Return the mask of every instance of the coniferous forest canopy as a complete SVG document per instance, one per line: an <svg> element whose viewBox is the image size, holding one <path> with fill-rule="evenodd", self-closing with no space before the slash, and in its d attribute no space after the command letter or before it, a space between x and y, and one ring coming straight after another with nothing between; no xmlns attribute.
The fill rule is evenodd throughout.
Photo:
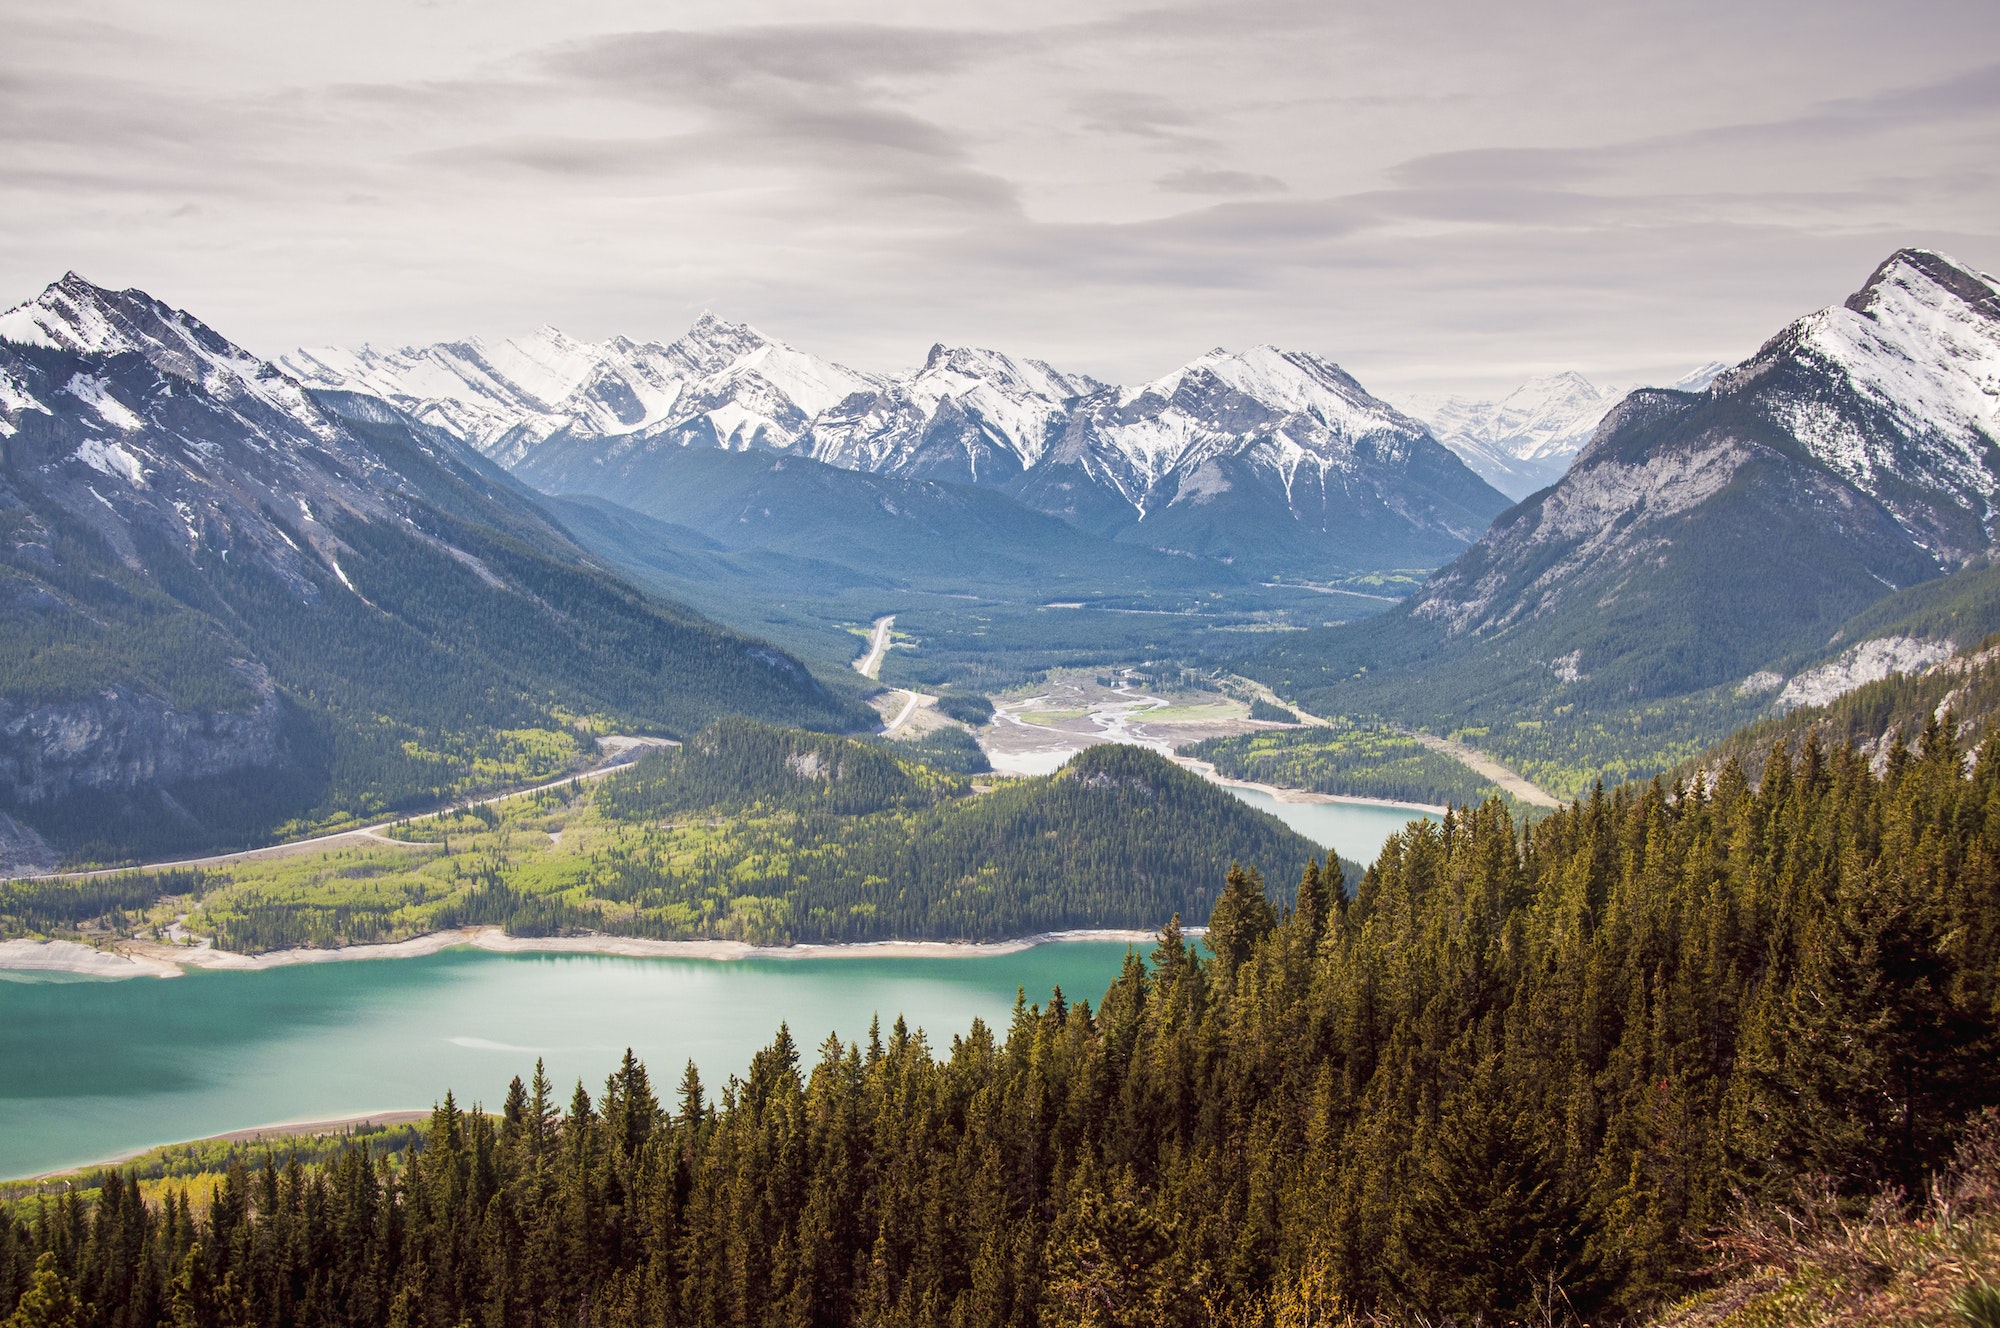
<svg viewBox="0 0 2000 1328"><path fill-rule="evenodd" d="M147 1207L114 1172L97 1180L99 1199L20 1205L0 1226L0 1286L39 1314L80 1303L82 1321L123 1324L1320 1323L1347 1313L1537 1321L1552 1297L1590 1323L1640 1316L1696 1285L1707 1239L1749 1202L1782 1200L1806 1181L1857 1201L1892 1188L1913 1197L1979 1134L1975 1116L2000 1104L2000 750L1967 760L1948 723L1931 722L1914 750L1892 744L1878 774L1851 747L1775 749L1755 787L1733 761L1711 782L1601 790L1521 833L1497 800L1396 836L1351 892L1308 867L1291 909L1274 908L1254 873L1231 872L1201 954L1169 926L1146 964L1135 954L1098 1004L1058 997L937 1048L903 1025L803 1049L783 1030L740 1077L707 1091L691 1066L672 1090L627 1056L597 1093L517 1080L496 1112L440 1105L418 1153L396 1166L355 1147L328 1165L232 1174L200 1215L181 1196Z"/></svg>

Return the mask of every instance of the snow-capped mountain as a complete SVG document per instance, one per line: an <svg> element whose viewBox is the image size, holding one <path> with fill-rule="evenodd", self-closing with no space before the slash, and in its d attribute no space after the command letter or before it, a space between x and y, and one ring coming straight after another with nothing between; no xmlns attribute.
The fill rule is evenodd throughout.
<svg viewBox="0 0 2000 1328"><path fill-rule="evenodd" d="M1473 539L1506 501L1432 438L1424 426L1372 396L1336 365L1317 356L1260 345L1242 353L1214 350L1170 374L1136 388L1108 389L1074 403L1068 428L1034 468L1012 487L1026 502L1090 529L1183 552L1227 557L1294 573L1336 566L1424 565Z"/></svg>
<svg viewBox="0 0 2000 1328"><path fill-rule="evenodd" d="M1084 375L1066 374L1039 360L1015 358L996 351L937 344L916 373L886 380L873 394L851 398L815 421L814 458L843 468L965 483L1006 484L1037 463L1067 425L1072 402L1106 390L1106 385Z"/></svg>
<svg viewBox="0 0 2000 1328"><path fill-rule="evenodd" d="M478 339L393 350L302 349L280 358L279 365L308 386L370 393L391 401L415 418L444 429L508 466L557 433L580 439L665 436L741 449L750 445L790 451L809 433L812 419L851 395L876 391L880 381L802 353L749 328L704 314L683 337L669 344L615 338L599 343L579 342L548 326L526 339L489 344Z"/></svg>
<svg viewBox="0 0 2000 1328"><path fill-rule="evenodd" d="M556 742L569 725L550 706L691 729L725 708L724 697L841 722L847 713L793 661L674 606L656 605L598 567L501 471L445 432L414 423L369 394L316 391L140 290L106 291L72 273L0 317L0 633L33 647L0 660L0 803L14 819L97 853L255 837L284 820L432 797L490 757L493 730L547 727Z"/></svg>
<svg viewBox="0 0 2000 1328"><path fill-rule="evenodd" d="M1465 460L1475 472L1516 501L1559 479L1577 453L1588 443L1598 424L1628 389L1600 387L1576 372L1533 377L1499 401L1455 396L1406 398L1403 407L1430 427L1435 437ZM1666 386L1677 391L1702 391L1728 365L1711 361Z"/></svg>
<svg viewBox="0 0 2000 1328"><path fill-rule="evenodd" d="M1126 389L991 350L935 346L917 372L878 377L819 360L749 328L705 315L686 336L668 345L615 341L587 347L549 329L523 344L466 342L392 352L299 351L283 361L307 383L381 395L411 414L449 429L547 492L602 492L608 474L635 475L660 448L699 445L792 452L850 470L999 487L1086 530L1184 552L1261 559L1273 572L1325 573L1356 565L1429 565L1475 538L1504 501L1429 437L1424 426L1371 396L1335 365L1314 356L1265 347L1209 354L1149 384Z"/></svg>
<svg viewBox="0 0 2000 1328"><path fill-rule="evenodd" d="M1558 484L1530 498L1426 586L1413 604L1412 618L1467 638L1533 637L1548 661L1564 658L1577 681L1647 658L1655 687L1674 675L1695 686L1734 680L1784 651L1824 641L1847 617L1886 592L1993 556L2000 471L2000 288L1993 280L1929 251L1905 250L1890 257L1849 301L1799 319L1700 393L1641 388L1615 407ZM1667 645L1676 658L1670 667L1658 660Z"/></svg>
<svg viewBox="0 0 2000 1328"><path fill-rule="evenodd" d="M1366 622L1282 640L1249 669L1321 711L1379 711L1418 725L1514 722L1537 735L1522 751L1588 750L1615 731L1636 750L1672 753L1676 742L1714 740L1743 707L1772 705L1794 681L1793 700L1911 657L1905 643L1842 654L1869 639L1851 634L1897 592L1959 569L1981 577L2000 549L1995 500L2000 456L2000 282L1936 253L1906 249L1889 257L1850 300L1799 319L1699 392L1639 388L1610 410L1561 480L1521 501L1399 609ZM1932 639L1951 597L1910 592L1907 607L1876 633Z"/></svg>
<svg viewBox="0 0 2000 1328"><path fill-rule="evenodd" d="M1919 546L1947 568L1986 558L1995 549L2000 481L2000 283L1932 251L1906 250L1891 256L1848 301L1796 321L1749 360L1717 378L1709 391L1715 398L1748 400L1762 419L1795 439L1816 461L1886 508Z"/></svg>

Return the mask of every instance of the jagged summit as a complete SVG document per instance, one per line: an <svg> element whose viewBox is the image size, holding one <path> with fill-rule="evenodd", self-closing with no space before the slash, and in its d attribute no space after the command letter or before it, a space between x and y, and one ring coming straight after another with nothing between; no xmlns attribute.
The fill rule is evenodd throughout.
<svg viewBox="0 0 2000 1328"><path fill-rule="evenodd" d="M90 354L147 353L191 348L210 355L226 349L229 344L197 320L136 289L116 291L96 285L73 270L46 287L39 296L0 314L0 340Z"/></svg>
<svg viewBox="0 0 2000 1328"><path fill-rule="evenodd" d="M1869 315L1883 293L1899 288L1908 289L1913 285L1928 286L1951 295L1989 316L2000 315L2000 285L1992 275L1977 272L1934 250L1906 247L1894 253L1879 266L1860 290L1847 299L1845 307L1864 316Z"/></svg>
<svg viewBox="0 0 2000 1328"><path fill-rule="evenodd" d="M1991 551L2000 512L2000 290L1992 279L1932 250L1905 249L1890 256L1849 300L1797 319L1740 366L1720 376L1709 390L1713 396L1745 400L1819 462L1890 511L1944 566L1960 566Z"/></svg>
<svg viewBox="0 0 2000 1328"><path fill-rule="evenodd" d="M1402 566L1433 562L1470 541L1505 501L1429 440L1424 425L1374 397L1329 359L1270 346L1215 350L1149 383L1126 389L997 350L934 343L914 373L873 375L815 357L751 327L704 311L686 333L668 345L617 340L588 346L548 331L526 343L450 343L396 352L300 351L284 362L307 383L367 390L451 431L551 492L587 489L662 447L708 446L798 453L844 469L1007 488L1028 504L1104 535L1138 527L1135 536L1182 551L1234 556L1238 525L1261 522L1287 548L1284 570L1323 573L1329 530L1360 532L1394 514L1372 537ZM1331 497L1323 482L1330 471L1351 477L1338 482Z"/></svg>
<svg viewBox="0 0 2000 1328"><path fill-rule="evenodd" d="M726 320L704 309L686 333L672 345L681 351L688 368L699 375L720 372L744 357L775 347L779 344L750 325Z"/></svg>

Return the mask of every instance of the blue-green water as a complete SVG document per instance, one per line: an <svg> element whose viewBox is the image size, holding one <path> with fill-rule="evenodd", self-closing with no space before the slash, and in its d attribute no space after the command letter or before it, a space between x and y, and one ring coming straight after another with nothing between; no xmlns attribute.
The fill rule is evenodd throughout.
<svg viewBox="0 0 2000 1328"><path fill-rule="evenodd" d="M455 950L424 958L321 963L247 972L193 972L181 978L103 980L39 977L0 971L0 1177L22 1176L113 1157L154 1145L275 1123L429 1106L451 1088L462 1104L497 1106L512 1075L528 1077L538 1056L560 1086L582 1079L594 1094L628 1045L645 1060L665 1093L691 1058L711 1086L738 1072L786 1021L808 1062L829 1032L860 1041L877 1011L886 1029L901 1012L942 1051L979 1016L1003 1034L1018 986L1039 1004L1055 986L1096 1003L1123 962L1123 943L1063 941L1004 956L701 960L521 955Z"/></svg>
<svg viewBox="0 0 2000 1328"><path fill-rule="evenodd" d="M1372 865L1389 835L1401 832L1412 819L1440 820L1436 815L1412 808L1353 803L1307 803L1283 802L1260 790L1226 786L1238 799L1275 816L1302 835L1352 861Z"/></svg>

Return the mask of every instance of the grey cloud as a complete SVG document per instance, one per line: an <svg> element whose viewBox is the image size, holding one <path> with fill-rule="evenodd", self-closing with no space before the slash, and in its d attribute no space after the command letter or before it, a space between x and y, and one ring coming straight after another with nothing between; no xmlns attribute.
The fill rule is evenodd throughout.
<svg viewBox="0 0 2000 1328"><path fill-rule="evenodd" d="M626 167L655 172L704 163L777 164L809 171L827 187L846 195L922 196L982 209L1009 211L1019 207L1013 184L991 172L973 168L964 137L899 105L893 85L944 74L1022 46L1022 39L999 34L862 24L818 24L702 32L664 31L618 35L554 52L540 63L547 73L569 89L678 106L706 117L701 129L633 147L548 142L468 148L457 156L467 162L486 157L559 172L611 172Z"/></svg>
<svg viewBox="0 0 2000 1328"><path fill-rule="evenodd" d="M1420 188L1427 187L1569 185L1602 173L1609 149L1479 148L1427 155L1399 164L1389 174L1399 184Z"/></svg>
<svg viewBox="0 0 2000 1328"><path fill-rule="evenodd" d="M554 53L545 61L550 72L628 95L676 99L759 83L817 89L855 89L871 83L939 75L1014 51L1035 39L999 33L852 23L744 27L717 31L653 31L603 38Z"/></svg>
<svg viewBox="0 0 2000 1328"><path fill-rule="evenodd" d="M1157 95L1123 90L1102 90L1088 93L1073 100L1079 126L1085 130L1184 144L1194 141L1206 144L1213 141L1192 132L1194 118L1185 108Z"/></svg>
<svg viewBox="0 0 2000 1328"><path fill-rule="evenodd" d="M389 0L313 29L336 48L319 57L280 14L253 30L216 5L164 16L142 0L92 0L87 23L45 7L10 19L0 103L0 286L26 294L69 266L152 287L254 346L509 331L551 320L582 335L669 335L703 303L867 368L903 362L938 337L1004 345L1116 378L1144 377L1218 342L1276 341L1326 352L1374 381L1473 380L1570 364L1617 379L1619 367L1744 354L1787 317L1842 297L1897 243L1932 243L1992 269L2000 259L2000 185L1994 159L2000 12L1985 3L1915 0L1907 22L1845 0L1800 9L1777 0L1695 0L1673 13L1562 3L1495 12L1449 0L1417 9L1388 0L1195 2L1113 12L1111 0L980 15L1008 31L909 24L878 0L746 0L725 28L592 35L611 4L568 13L521 0L491 0L419 21Z"/></svg>
<svg viewBox="0 0 2000 1328"><path fill-rule="evenodd" d="M1274 176L1240 171L1189 167L1158 178L1155 183L1158 187L1169 191L1195 194L1240 195L1281 192L1287 189L1283 181Z"/></svg>

